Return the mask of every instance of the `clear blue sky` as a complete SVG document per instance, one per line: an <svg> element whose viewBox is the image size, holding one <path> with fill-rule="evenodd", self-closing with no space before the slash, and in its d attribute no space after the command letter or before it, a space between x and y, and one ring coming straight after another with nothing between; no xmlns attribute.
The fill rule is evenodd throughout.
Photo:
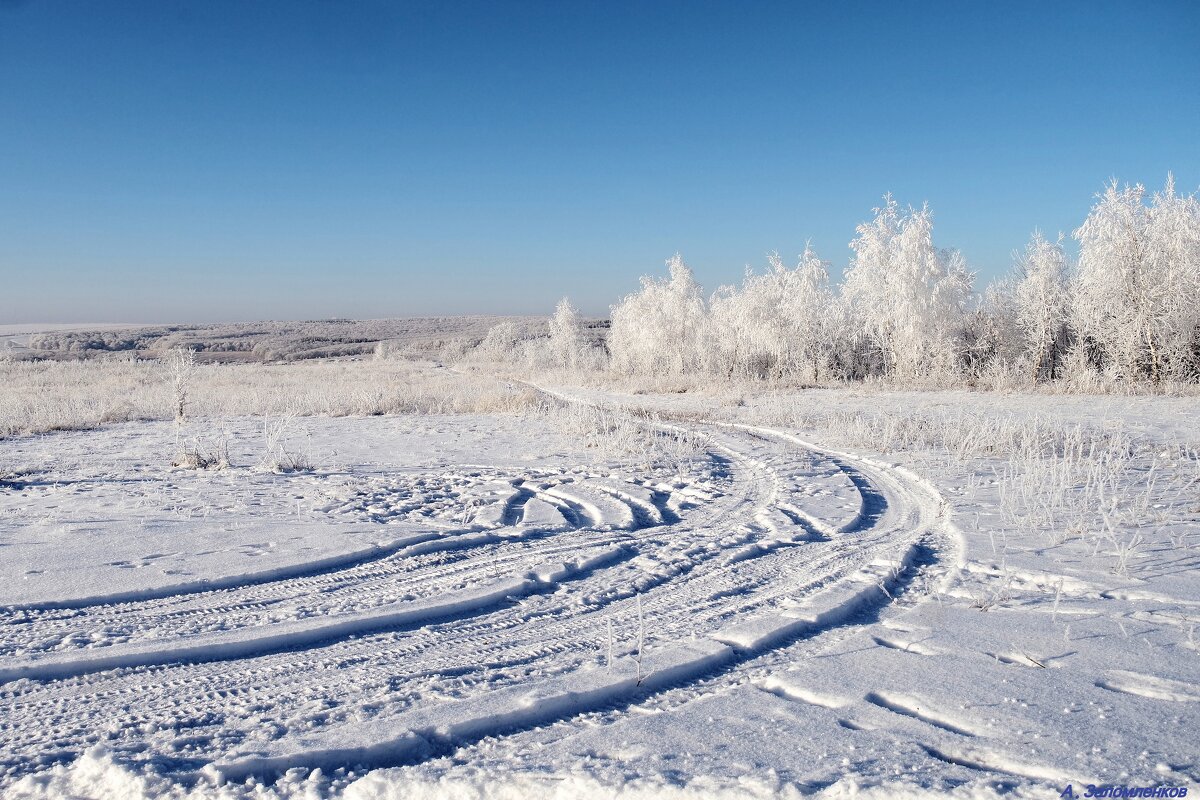
<svg viewBox="0 0 1200 800"><path fill-rule="evenodd" d="M1003 272L1033 229L1071 231L1108 177L1160 187L1169 169L1189 192L1200 186L1200 2L865 3L735 2L228 2L0 0L0 321L168 321L547 312L564 293L597 314L679 249L708 288L738 280L745 264L763 265L770 249L794 257L809 239L840 275L854 228L888 190L904 203L933 205L938 244L960 248L984 281Z"/></svg>

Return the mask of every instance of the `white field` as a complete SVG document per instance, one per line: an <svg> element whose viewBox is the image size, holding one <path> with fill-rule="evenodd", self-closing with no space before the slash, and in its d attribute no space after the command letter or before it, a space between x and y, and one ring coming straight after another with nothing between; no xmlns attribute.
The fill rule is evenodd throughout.
<svg viewBox="0 0 1200 800"><path fill-rule="evenodd" d="M555 384L544 393L434 367L331 362L279 368L234 365L202 368L195 416L183 426L143 417L165 394L93 429L26 434L55 413L76 413L75 428L106 419L88 403L41 409L31 400L0 441L0 790L5 797L454 798L497 797L1058 796L1067 783L1197 787L1200 726L1200 473L1197 399L846 390L645 394ZM206 471L170 467L180 448L213 453L226 447L230 466ZM267 445L262 410L299 409ZM110 365L121 378L135 385L142 365ZM313 469L274 472L284 455ZM392 402L402 390L421 402Z"/></svg>

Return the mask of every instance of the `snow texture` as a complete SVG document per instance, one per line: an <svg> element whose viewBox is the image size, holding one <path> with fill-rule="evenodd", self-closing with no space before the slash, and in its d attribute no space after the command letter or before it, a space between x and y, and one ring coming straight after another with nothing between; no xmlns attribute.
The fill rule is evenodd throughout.
<svg viewBox="0 0 1200 800"><path fill-rule="evenodd" d="M809 392L716 409L704 398L545 388L547 402L641 408L639 435L701 442L696 459L655 460L653 447L622 459L588 446L552 413L305 419L302 432L313 469L280 473L257 466L261 420L228 418L230 467L220 470L171 469L172 424L132 421L89 431L0 440L0 460L26 466L0 488L0 784L6 797L733 797L1045 796L1069 784L1196 785L1200 698L1197 460L1187 436L1194 400L1164 398L1089 402L1024 397L1002 431L1040 431L1036 444L981 445L1007 400L950 393ZM1069 499L1104 487L1103 514ZM1074 436L1089 437L1091 460L1072 461ZM940 425L949 407L967 415ZM1068 418L1095 423L1072 433ZM820 418L814 403L842 416ZM883 436L908 442L898 453Z"/></svg>

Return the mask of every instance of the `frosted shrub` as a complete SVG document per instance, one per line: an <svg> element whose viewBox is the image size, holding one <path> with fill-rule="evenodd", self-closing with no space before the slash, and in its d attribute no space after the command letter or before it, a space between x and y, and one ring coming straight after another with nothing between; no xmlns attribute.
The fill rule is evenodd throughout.
<svg viewBox="0 0 1200 800"><path fill-rule="evenodd" d="M1113 573L1129 577L1148 539L1162 525L1173 523L1194 513L1196 474L1200 464L1195 451L1177 443L1136 442L1119 430L1092 436L1080 433L1062 449L1046 451L1029 448L1012 454L997 478L1000 505L1008 522L1041 530L1050 544L1078 538L1091 547L1091 556L1110 560L1109 567ZM1187 547L1187 537L1179 533L1172 538L1172 547Z"/></svg>
<svg viewBox="0 0 1200 800"><path fill-rule="evenodd" d="M616 407L602 405L594 406L571 403L546 410L550 419L563 433L581 441L596 454L597 460L634 461L646 462L653 449L655 433L645 422L637 419L627 411Z"/></svg>
<svg viewBox="0 0 1200 800"><path fill-rule="evenodd" d="M1058 448L1039 447L1036 438L1030 437L1013 450L999 475L998 485L1002 510L1012 522L1039 528L1081 528L1087 512L1111 510L1112 503L1127 482L1122 479L1131 465L1132 453L1129 438L1120 432L1090 438L1078 427L1063 438Z"/></svg>
<svg viewBox="0 0 1200 800"><path fill-rule="evenodd" d="M1115 181L1107 187L1081 227L1073 234L1080 243L1080 258L1073 317L1089 364L1113 376L1127 380L1147 376L1156 384L1169 377L1185 380L1197 379L1200 336L1200 305L1196 299L1200 290L1200 204L1194 196L1177 196L1171 178L1164 190L1154 195L1151 206L1144 205L1145 189L1140 185L1120 189Z"/></svg>
<svg viewBox="0 0 1200 800"><path fill-rule="evenodd" d="M626 297L611 309L611 326L608 343L614 369L626 373L682 374L697 370L701 365L702 339L704 333L706 310L700 286L680 255L676 254L668 262L669 277L665 280L642 277L642 290Z"/></svg>
<svg viewBox="0 0 1200 800"><path fill-rule="evenodd" d="M263 422L263 435L264 455L259 467L271 472L280 473L305 472L312 470L313 466L309 447L306 438L304 446L298 446L291 442L296 414L288 412L277 417L266 418Z"/></svg>
<svg viewBox="0 0 1200 800"><path fill-rule="evenodd" d="M515 321L505 320L495 325L489 329L485 337L476 350L477 355L483 359L499 362L507 361L518 351L524 339L520 328Z"/></svg>
<svg viewBox="0 0 1200 800"><path fill-rule="evenodd" d="M521 372L573 365L570 369L578 369L584 362L585 347L581 321L575 309L564 299L551 322L549 333L541 324L533 328L517 320L504 320L491 327L481 342L461 358L460 367L500 367L507 373L514 370Z"/></svg>
<svg viewBox="0 0 1200 800"><path fill-rule="evenodd" d="M549 359L554 366L577 370L581 368L585 359L586 343L584 336L581 317L576 309L565 296L559 303L549 324L549 340L548 345Z"/></svg>
<svg viewBox="0 0 1200 800"><path fill-rule="evenodd" d="M1033 383L1033 379L1018 379L1017 373L1029 375L1026 339L1018 320L1019 312L1016 289L1020 274L1015 278L1007 278L996 281L987 286L965 318L962 332L961 355L968 384L985 388L1007 389L1027 386Z"/></svg>
<svg viewBox="0 0 1200 800"><path fill-rule="evenodd" d="M213 442L204 441L200 436L194 436L189 439L185 439L177 434L176 441L176 454L172 460L172 466L177 468L197 470L221 470L230 467L227 439L221 438Z"/></svg>
<svg viewBox="0 0 1200 800"><path fill-rule="evenodd" d="M1024 349L1034 380L1045 378L1053 381L1059 375L1068 344L1069 302L1069 278L1066 258L1060 241L1052 243L1036 232L1018 262L1018 278L1014 288L1016 319L1024 341Z"/></svg>
<svg viewBox="0 0 1200 800"><path fill-rule="evenodd" d="M703 438L690 429L672 427L659 433L656 441L659 460L681 481L691 470L694 464L704 456L707 450L707 443Z"/></svg>
<svg viewBox="0 0 1200 800"><path fill-rule="evenodd" d="M683 477L706 452L707 444L704 438L694 432L663 422L658 416L632 413L625 409L607 405L588 405L569 403L546 408L545 413L553 425L566 435L581 441L594 453L597 461L640 464L657 466L677 477Z"/></svg>
<svg viewBox="0 0 1200 800"><path fill-rule="evenodd" d="M833 336L831 312L835 302L829 284L827 264L806 248L796 269L787 269L778 254L769 255L769 269L761 276L748 270L741 288L723 287L712 297L709 334L703 341L708 347L705 361L709 371L729 376L782 378L786 376L816 381L823 378L829 362Z"/></svg>
<svg viewBox="0 0 1200 800"><path fill-rule="evenodd" d="M168 354L164 362L171 382L174 414L176 423L182 423L185 418L190 387L196 368L195 349L173 348Z"/></svg>
<svg viewBox="0 0 1200 800"><path fill-rule="evenodd" d="M975 386L982 389L1004 392L1010 392L1031 389L1034 381L1031 375L1031 369L1027 360L1023 358L1010 359L1000 358L989 359L979 371L975 380Z"/></svg>
<svg viewBox="0 0 1200 800"><path fill-rule="evenodd" d="M876 368L900 380L953 372L957 359L956 347L971 290L971 276L958 252L935 249L932 238L932 214L928 208L903 211L889 195L883 207L875 209L875 219L857 226L858 236L850 243L855 255L844 277L843 296L850 310L851 324L879 356Z"/></svg>

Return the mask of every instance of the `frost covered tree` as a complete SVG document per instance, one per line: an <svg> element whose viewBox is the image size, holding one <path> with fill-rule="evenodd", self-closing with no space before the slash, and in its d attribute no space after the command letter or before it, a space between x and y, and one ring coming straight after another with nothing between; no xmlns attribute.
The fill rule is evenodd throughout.
<svg viewBox="0 0 1200 800"><path fill-rule="evenodd" d="M1073 233L1081 245L1073 317L1089 362L1114 377L1127 379L1148 378L1156 383L1169 376L1193 380L1196 375L1198 319L1197 293L1200 288L1200 208L1194 195L1185 197L1176 194L1172 178L1162 192L1155 194L1149 208L1145 203L1145 188L1140 185L1120 187L1114 179L1101 193L1083 225Z"/></svg>
<svg viewBox="0 0 1200 800"><path fill-rule="evenodd" d="M792 334L790 358L796 368L811 373L812 380L821 380L823 371L827 367L839 317L833 292L830 285L828 262L819 259L812 247L807 244L798 265L790 275L786 323Z"/></svg>
<svg viewBox="0 0 1200 800"><path fill-rule="evenodd" d="M870 221L859 224L840 294L831 293L827 266L807 248L796 269L787 268L776 254L762 275L748 269L740 287L721 287L706 304L694 277L678 255L670 260L668 279L642 278L642 288L613 307L609 345L614 369L627 372L674 374L703 370L724 376L820 379L823 374L850 379L884 375L902 381L932 377L981 379L992 385L1013 385L1099 367L1113 377L1200 380L1200 204L1195 195L1180 196L1170 181L1147 205L1144 188L1108 185L1075 235L1080 243L1079 267L1071 276L1061 237L1053 243L1037 232L1017 259L1015 274L977 297L962 254L934 246L932 213L928 207L902 209L889 194Z"/></svg>
<svg viewBox="0 0 1200 800"><path fill-rule="evenodd" d="M1144 327L1149 298L1142 267L1146 229L1146 210L1143 202L1144 188L1140 185L1121 189L1115 180L1106 187L1081 227L1073 235L1080 243L1079 267L1073 312L1074 320L1090 363L1116 376L1134 377L1141 372L1148 331Z"/></svg>
<svg viewBox="0 0 1200 800"><path fill-rule="evenodd" d="M748 269L741 289L722 287L711 300L710 311L712 321L707 362L712 370L729 375L738 374L747 377L781 377L793 375L815 380L820 379L828 361L830 339L826 324L833 303L827 265L807 246L796 269L788 269L776 252L768 256L769 266L765 274L756 274Z"/></svg>
<svg viewBox="0 0 1200 800"><path fill-rule="evenodd" d="M196 352L195 348L175 347L168 352L166 359L166 368L172 386L173 408L176 424L182 424L186 417L186 413L192 381L196 370Z"/></svg>
<svg viewBox="0 0 1200 800"><path fill-rule="evenodd" d="M933 218L929 208L902 210L889 194L883 207L875 209L875 219L857 226L857 236L850 244L855 256L845 274L843 294L858 341L865 345L860 356L870 360L863 372L884 372L901 380L951 370L956 360L956 337L960 332L971 293L972 277L958 251L937 249L933 244Z"/></svg>
<svg viewBox="0 0 1200 800"><path fill-rule="evenodd" d="M961 367L970 385L982 380L994 386L1000 383L1008 386L1011 382L1013 364L1022 357L1024 348L1023 338L1016 322L1013 282L1011 278L993 282L973 298L959 332L957 345Z"/></svg>
<svg viewBox="0 0 1200 800"><path fill-rule="evenodd" d="M520 326L514 320L503 320L490 328L476 349L476 354L483 359L496 362L512 362L518 360L521 354L526 338L522 333Z"/></svg>
<svg viewBox="0 0 1200 800"><path fill-rule="evenodd" d="M667 263L670 276L664 280L643 276L641 290L624 298L612 308L609 347L614 369L629 373L681 374L696 370L700 365L701 343L707 312L701 289L691 270L677 252Z"/></svg>
<svg viewBox="0 0 1200 800"><path fill-rule="evenodd" d="M1020 330L1033 379L1055 379L1060 371L1067 343L1070 308L1068 265L1061 241L1050 242L1039 232L1035 232L1024 252L1018 257L1016 278L1012 288L1016 324Z"/></svg>
<svg viewBox="0 0 1200 800"><path fill-rule="evenodd" d="M554 365L573 370L580 369L586 345L582 321L578 311L565 296L558 304L549 323L549 347L550 359Z"/></svg>
<svg viewBox="0 0 1200 800"><path fill-rule="evenodd" d="M1164 191L1155 194L1147 219L1148 232L1145 265L1148 279L1158 288L1155 297L1157 305L1150 317L1151 339L1159 345L1160 371L1162 377L1194 381L1200 378L1200 203L1195 195L1182 196L1176 193L1173 177L1169 175Z"/></svg>

